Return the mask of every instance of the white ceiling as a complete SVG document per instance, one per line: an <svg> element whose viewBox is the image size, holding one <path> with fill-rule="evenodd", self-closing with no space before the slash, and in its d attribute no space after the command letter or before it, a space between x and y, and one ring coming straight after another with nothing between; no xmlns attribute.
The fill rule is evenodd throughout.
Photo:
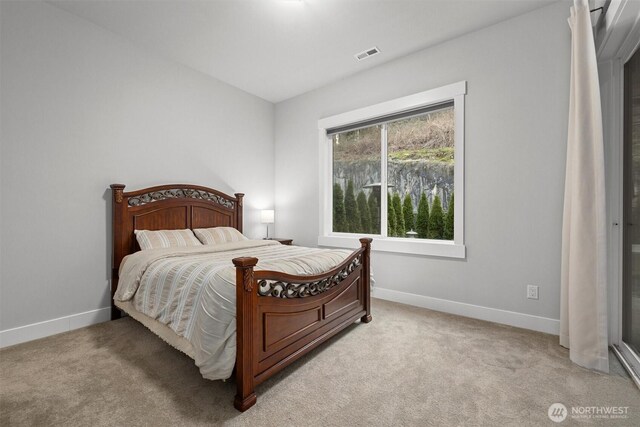
<svg viewBox="0 0 640 427"><path fill-rule="evenodd" d="M160 1L120 0L49 0L52 4L126 38L137 45L155 52L272 102L278 102L325 85L350 75L441 42L553 3L558 0L268 0L214 0L204 1L164 0ZM353 54L377 45L382 53L361 62L355 61Z"/></svg>

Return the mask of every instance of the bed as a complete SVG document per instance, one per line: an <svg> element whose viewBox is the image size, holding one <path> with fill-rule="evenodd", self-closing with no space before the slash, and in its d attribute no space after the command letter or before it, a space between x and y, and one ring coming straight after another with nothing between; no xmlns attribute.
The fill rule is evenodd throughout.
<svg viewBox="0 0 640 427"><path fill-rule="evenodd" d="M243 412L256 403L256 386L358 320L366 324L372 320L370 309L370 238L362 238L360 249L345 253L327 269L320 268L318 263L308 270L313 274L291 274L295 269L268 269L281 261L288 265L298 265L300 258L317 259L321 257L318 249L287 247L271 241L231 242L217 248L188 248L152 251L141 251L134 230L190 230L231 227L242 233L243 215L243 194L228 195L214 189L194 185L172 184L125 192L125 185L115 183L111 186L113 199L112 314L112 319L120 318L123 311L142 323L171 345L198 361L201 354L209 354L208 363L215 365L214 351L193 344L194 340L138 309L134 296L145 283L145 269L160 263L186 263L207 262L207 268L231 282L230 291L236 295L223 295L222 301L233 305L230 317L234 323L224 328L227 339L232 341L220 352L230 354L237 385L234 407ZM187 328L196 329L206 337L218 325L201 322L194 326L190 323ZM220 372L212 368L210 379L223 372L231 372L229 364ZM205 305L200 311L212 311ZM227 269L219 268L224 262ZM256 253L263 259L260 263Z"/></svg>

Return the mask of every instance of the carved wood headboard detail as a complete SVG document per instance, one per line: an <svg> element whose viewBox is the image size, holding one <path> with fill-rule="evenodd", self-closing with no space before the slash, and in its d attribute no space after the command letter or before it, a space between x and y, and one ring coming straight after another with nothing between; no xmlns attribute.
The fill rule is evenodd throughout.
<svg viewBox="0 0 640 427"><path fill-rule="evenodd" d="M220 226L234 227L242 233L243 213L243 193L235 193L235 198L214 189L200 186L184 184L174 184L152 187L130 192L124 192L125 185L112 183L113 207L113 221L112 296L116 291L119 265L124 257L138 250L138 246L134 234L134 230L158 230L206 228Z"/></svg>

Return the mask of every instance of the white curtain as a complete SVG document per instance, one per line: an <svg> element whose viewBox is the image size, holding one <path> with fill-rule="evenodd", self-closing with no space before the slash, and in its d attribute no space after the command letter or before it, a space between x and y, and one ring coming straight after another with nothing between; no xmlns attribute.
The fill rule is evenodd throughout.
<svg viewBox="0 0 640 427"><path fill-rule="evenodd" d="M569 20L572 36L570 96L562 244L560 344L570 349L570 360L584 367L608 373L607 302L606 275L606 220L603 133L599 85L594 41L587 0L575 0Z"/></svg>

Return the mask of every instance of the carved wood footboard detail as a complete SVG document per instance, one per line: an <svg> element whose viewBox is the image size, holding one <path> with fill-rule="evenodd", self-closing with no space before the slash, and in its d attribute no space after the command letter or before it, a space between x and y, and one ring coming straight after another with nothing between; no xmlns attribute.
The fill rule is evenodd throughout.
<svg viewBox="0 0 640 427"><path fill-rule="evenodd" d="M315 276L298 276L272 271L254 271L253 267L259 262L256 258L237 258L232 261L236 267L237 321L237 347L236 370L237 390L234 405L239 411L245 411L256 403L255 386L267 379L357 320L367 323L371 321L370 306L370 246L372 239L363 238L359 249L355 251L342 263L330 271Z"/></svg>

